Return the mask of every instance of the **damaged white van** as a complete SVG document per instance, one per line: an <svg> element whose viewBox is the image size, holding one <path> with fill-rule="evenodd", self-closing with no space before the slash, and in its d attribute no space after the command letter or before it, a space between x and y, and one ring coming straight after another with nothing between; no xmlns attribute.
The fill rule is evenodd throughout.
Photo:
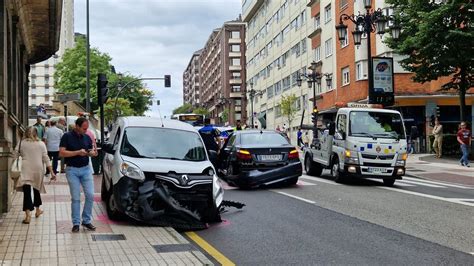
<svg viewBox="0 0 474 266"><path fill-rule="evenodd" d="M207 153L200 135L191 125L178 121L147 117L121 117L116 121L108 142L103 144L102 148L105 153L103 163L103 175L101 193L102 198L106 204L108 214L111 219L119 219L125 215L139 221L161 226L169 226L179 229L198 229L206 228L206 223L221 221L219 210L223 200L223 190L219 183L211 160L215 159L217 155L213 151Z"/></svg>

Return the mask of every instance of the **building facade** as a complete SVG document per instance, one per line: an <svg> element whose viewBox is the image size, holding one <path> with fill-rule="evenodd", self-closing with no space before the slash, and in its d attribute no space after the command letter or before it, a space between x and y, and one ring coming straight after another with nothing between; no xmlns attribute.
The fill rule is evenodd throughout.
<svg viewBox="0 0 474 266"><path fill-rule="evenodd" d="M197 50L199 51L194 52L186 69L183 74L183 102L189 104L193 106L199 106L201 102L200 97L200 56L202 50Z"/></svg>
<svg viewBox="0 0 474 266"><path fill-rule="evenodd" d="M222 27L213 31L208 39L202 51L200 58L200 87L201 105L209 110L210 114L210 122L213 124L226 125L234 125L239 121L246 124L247 118L245 112L245 94L246 90L245 77L245 25L240 18L234 21L225 22Z"/></svg>
<svg viewBox="0 0 474 266"><path fill-rule="evenodd" d="M54 79L55 65L62 60L61 59L66 49L74 47L74 0L64 0L61 19L61 30L59 44L59 49L56 54L44 61L31 65L31 68L29 78L30 82L29 99L29 106L34 112L37 106L43 105L45 111L42 115L46 115L46 111L52 107L55 94Z"/></svg>
<svg viewBox="0 0 474 266"><path fill-rule="evenodd" d="M31 65L45 60L55 54L59 47L59 40L61 20L62 1L46 0L28 1L25 5L25 1L15 0L0 1L0 30L2 38L0 45L0 137L0 212L7 212L11 206L11 199L13 191L13 183L10 178L10 170L13 152L28 124L28 77Z"/></svg>

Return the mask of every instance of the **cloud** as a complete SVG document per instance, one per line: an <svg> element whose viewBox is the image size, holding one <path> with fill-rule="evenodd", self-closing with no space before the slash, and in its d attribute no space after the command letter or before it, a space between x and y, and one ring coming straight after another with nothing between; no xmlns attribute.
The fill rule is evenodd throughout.
<svg viewBox="0 0 474 266"><path fill-rule="evenodd" d="M224 22L237 18L241 11L241 0L90 0L90 24L91 46L99 48L100 51L108 53L113 59L112 61L117 71L122 72L128 71L134 75L145 77L160 77L169 73L172 77L172 88L163 88L163 81L147 81L147 86L155 92L155 100L160 100L161 104L160 108L162 115L169 116L174 108L182 104L182 75L194 51L201 49L207 40L213 29L220 27ZM75 0L75 32L86 33L86 8L85 1ZM158 114L158 108L154 105L150 114L154 116Z"/></svg>

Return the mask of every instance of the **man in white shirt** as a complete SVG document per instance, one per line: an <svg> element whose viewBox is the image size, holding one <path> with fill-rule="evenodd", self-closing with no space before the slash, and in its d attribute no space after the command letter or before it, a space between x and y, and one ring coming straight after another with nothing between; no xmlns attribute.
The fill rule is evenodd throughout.
<svg viewBox="0 0 474 266"><path fill-rule="evenodd" d="M45 133L44 138L46 143L48 154L48 155L52 161L52 165L54 173L57 174L58 161L59 157L59 149L60 141L63 135L63 131L56 126L57 122L55 121L51 121L51 126Z"/></svg>

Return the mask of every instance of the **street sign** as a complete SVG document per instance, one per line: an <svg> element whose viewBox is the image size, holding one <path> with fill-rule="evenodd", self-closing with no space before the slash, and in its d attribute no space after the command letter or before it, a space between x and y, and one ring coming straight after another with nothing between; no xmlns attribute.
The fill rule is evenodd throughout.
<svg viewBox="0 0 474 266"><path fill-rule="evenodd" d="M385 106L390 106L394 104L394 79L393 58L387 57L372 57L373 88L369 88L369 104L381 104Z"/></svg>
<svg viewBox="0 0 474 266"><path fill-rule="evenodd" d="M68 94L58 95L58 100L63 103L70 101L79 101L80 99L80 94L78 93L71 93L73 94Z"/></svg>

